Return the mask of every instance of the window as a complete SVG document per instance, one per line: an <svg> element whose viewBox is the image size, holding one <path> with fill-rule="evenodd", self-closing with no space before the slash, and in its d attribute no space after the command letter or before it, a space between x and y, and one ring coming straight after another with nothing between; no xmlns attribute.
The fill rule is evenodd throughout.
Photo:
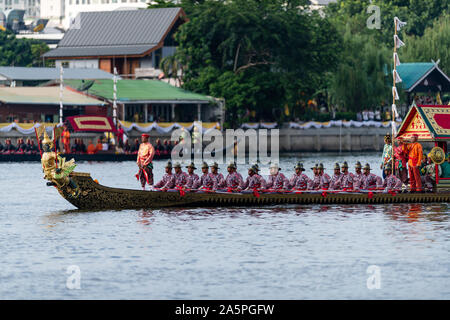
<svg viewBox="0 0 450 320"><path fill-rule="evenodd" d="M61 64L62 67L65 68L69 68L69 61L62 61Z"/></svg>

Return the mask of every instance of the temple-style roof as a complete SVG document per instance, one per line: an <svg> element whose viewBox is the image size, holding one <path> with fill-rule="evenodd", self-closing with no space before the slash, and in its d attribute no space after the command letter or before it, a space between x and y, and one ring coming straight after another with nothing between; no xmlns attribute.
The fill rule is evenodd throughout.
<svg viewBox="0 0 450 320"><path fill-rule="evenodd" d="M420 141L450 140L450 105L420 105L418 106L414 105L407 114L397 134L397 138L408 139L414 134L418 135Z"/></svg>
<svg viewBox="0 0 450 320"><path fill-rule="evenodd" d="M439 68L437 63L432 62L426 63L420 62L422 63L403 63L396 68L402 80L403 89L408 92L450 92L450 78Z"/></svg>
<svg viewBox="0 0 450 320"><path fill-rule="evenodd" d="M63 38L59 43L56 49L50 51L44 54L43 57L52 58L87 57L110 56L142 56L162 46L165 38L180 16L185 16L184 12L182 8L161 8L157 9L131 10L124 10L97 12L81 12L77 17L74 24L65 34Z"/></svg>

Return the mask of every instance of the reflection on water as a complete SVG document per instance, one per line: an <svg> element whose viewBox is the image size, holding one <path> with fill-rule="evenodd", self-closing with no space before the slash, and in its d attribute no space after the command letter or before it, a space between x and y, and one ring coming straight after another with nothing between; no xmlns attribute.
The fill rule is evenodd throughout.
<svg viewBox="0 0 450 320"><path fill-rule="evenodd" d="M449 217L450 209L448 204L322 205L276 205L259 208L251 207L182 208L147 210L99 211L77 211L52 188L46 188L41 176L39 165L0 164L5 183L8 187L8 198L0 209L0 249L2 254L0 278L0 298L109 299L309 299L450 299L450 283L448 275L450 256ZM135 162L116 164L80 164L78 170L88 172L105 185L139 189L134 176ZM82 273L81 290L72 291L66 288L67 266L78 265ZM382 277L381 290L367 290L367 268L371 265L379 266ZM317 161L317 155L301 155L281 160L285 175L297 160L302 160L308 168ZM333 162L347 160L351 165L362 158L357 155L321 157L326 167L331 168ZM159 179L165 162L157 162L155 166L155 179ZM368 161L373 165L379 162L379 155L367 155Z"/></svg>

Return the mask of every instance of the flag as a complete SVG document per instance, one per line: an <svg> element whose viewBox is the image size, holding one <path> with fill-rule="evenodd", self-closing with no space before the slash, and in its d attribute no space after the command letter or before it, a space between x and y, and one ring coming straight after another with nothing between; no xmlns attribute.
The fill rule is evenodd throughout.
<svg viewBox="0 0 450 320"><path fill-rule="evenodd" d="M392 104L392 112L395 120L399 115L395 104Z"/></svg>
<svg viewBox="0 0 450 320"><path fill-rule="evenodd" d="M403 81L402 80L399 75L397 71L395 70L393 70L393 75L395 83L399 83Z"/></svg>
<svg viewBox="0 0 450 320"><path fill-rule="evenodd" d="M403 46L405 46L405 43L396 35L394 35L394 42L397 49Z"/></svg>
<svg viewBox="0 0 450 320"><path fill-rule="evenodd" d="M436 100L439 105L443 105L443 103L441 99L440 92L438 92L436 98Z"/></svg>
<svg viewBox="0 0 450 320"><path fill-rule="evenodd" d="M408 24L405 22L400 21L398 17L395 17L394 19L394 23L398 24L397 25L397 31L401 31L399 30L406 25Z"/></svg>
<svg viewBox="0 0 450 320"><path fill-rule="evenodd" d="M61 126L57 127L55 127L53 133L54 133L53 140L54 141L55 141L60 138L62 133L64 130L65 129Z"/></svg>
<svg viewBox="0 0 450 320"><path fill-rule="evenodd" d="M38 137L39 141L41 137L44 133L44 132L46 129L44 125L40 125L40 126L36 128L37 139Z"/></svg>
<svg viewBox="0 0 450 320"><path fill-rule="evenodd" d="M290 115L290 113L288 105L286 103L284 110L285 115L288 116Z"/></svg>
<svg viewBox="0 0 450 320"><path fill-rule="evenodd" d="M394 56L394 62L397 67L401 65L399 64L401 64L397 53L395 51Z"/></svg>
<svg viewBox="0 0 450 320"><path fill-rule="evenodd" d="M396 121L395 123L395 121L391 121L392 131L392 137L396 137L397 133Z"/></svg>
<svg viewBox="0 0 450 320"><path fill-rule="evenodd" d="M394 100L399 100L399 96L397 90L398 89L394 86L392 89L392 93L394 98L396 99Z"/></svg>

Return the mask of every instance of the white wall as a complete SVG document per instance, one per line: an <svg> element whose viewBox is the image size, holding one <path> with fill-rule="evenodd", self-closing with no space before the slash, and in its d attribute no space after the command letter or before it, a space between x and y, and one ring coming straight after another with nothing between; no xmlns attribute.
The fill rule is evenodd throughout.
<svg viewBox="0 0 450 320"><path fill-rule="evenodd" d="M75 17L81 12L114 11L112 10L128 9L126 10L142 8L147 8L147 4L148 0L65 0L65 13L66 11L64 22L63 21L64 28L68 28Z"/></svg>
<svg viewBox="0 0 450 320"><path fill-rule="evenodd" d="M73 60L57 60L55 61L55 65L56 67L60 67L62 63L67 62L69 63L68 67L71 68L91 68L98 69L99 67L99 60L97 59L77 59Z"/></svg>
<svg viewBox="0 0 450 320"><path fill-rule="evenodd" d="M4 11L10 9L16 9L25 10L25 12L24 19L31 18L39 17L40 15L40 0L0 0L0 10Z"/></svg>
<svg viewBox="0 0 450 320"><path fill-rule="evenodd" d="M40 8L41 18L49 19L49 25L54 26L62 26L64 15L65 17L65 0L40 0L41 4L41 10Z"/></svg>

